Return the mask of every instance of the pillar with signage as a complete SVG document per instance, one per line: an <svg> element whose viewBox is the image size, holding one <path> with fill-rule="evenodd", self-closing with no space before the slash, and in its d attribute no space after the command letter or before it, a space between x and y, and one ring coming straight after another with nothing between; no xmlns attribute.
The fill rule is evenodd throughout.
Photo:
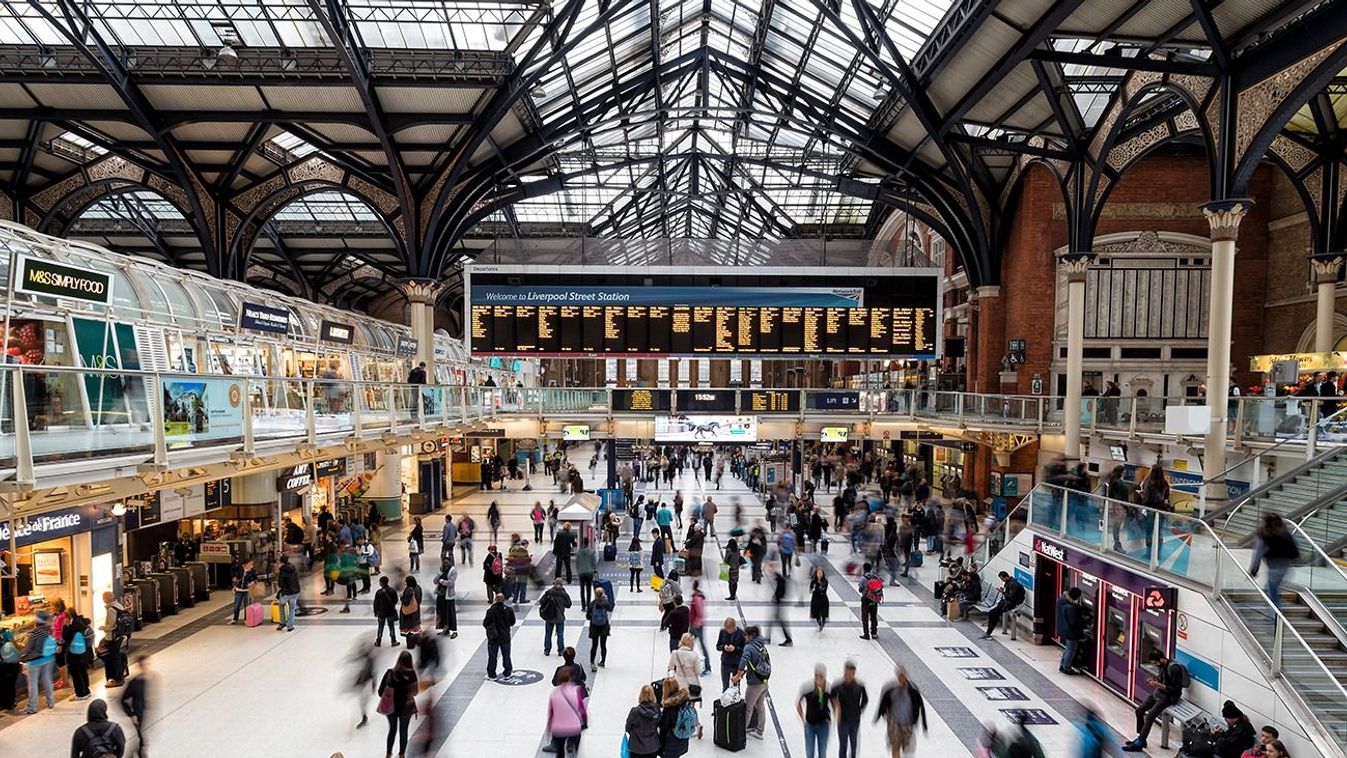
<svg viewBox="0 0 1347 758"><path fill-rule="evenodd" d="M392 451L380 451L376 453L376 465L363 496L366 503L375 505L385 521L402 519L402 500L403 484L402 469L403 457L400 449Z"/></svg>
<svg viewBox="0 0 1347 758"><path fill-rule="evenodd" d="M409 322L413 337L417 342L416 354L413 358L413 364L425 362L427 378L435 377L434 332L434 305L443 290L443 285L433 280L423 279L404 279L397 284L410 303Z"/></svg>

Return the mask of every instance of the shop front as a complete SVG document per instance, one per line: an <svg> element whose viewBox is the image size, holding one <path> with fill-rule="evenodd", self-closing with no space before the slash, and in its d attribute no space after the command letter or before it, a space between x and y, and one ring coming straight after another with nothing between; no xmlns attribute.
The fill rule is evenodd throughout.
<svg viewBox="0 0 1347 758"><path fill-rule="evenodd" d="M1159 649L1169 658L1174 654L1176 589L1096 558L1080 551L1035 534L1033 583L1036 639L1062 641L1055 627L1055 605L1057 598L1072 587L1079 587L1086 626L1086 635L1074 665L1133 703L1144 700L1152 689L1147 683L1147 677L1157 677L1159 673L1148 661L1150 651Z"/></svg>
<svg viewBox="0 0 1347 758"><path fill-rule="evenodd" d="M12 569L14 575L0 583L0 607L4 614L0 627L13 631L20 647L38 611L53 612L59 602L100 623L104 613L103 592L119 592L118 525L110 504L73 507L11 522L0 522L0 555L7 573Z"/></svg>

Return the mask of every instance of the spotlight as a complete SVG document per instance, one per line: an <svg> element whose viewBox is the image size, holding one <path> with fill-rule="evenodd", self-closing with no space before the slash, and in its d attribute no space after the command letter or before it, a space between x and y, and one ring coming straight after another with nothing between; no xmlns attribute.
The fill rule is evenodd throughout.
<svg viewBox="0 0 1347 758"><path fill-rule="evenodd" d="M535 99L542 99L546 97L547 93L546 89L541 85L535 85L530 91L530 95Z"/></svg>
<svg viewBox="0 0 1347 758"><path fill-rule="evenodd" d="M125 515L127 511L125 503L120 501L113 505L111 511L111 515L119 518Z"/></svg>
<svg viewBox="0 0 1347 758"><path fill-rule="evenodd" d="M216 57L221 61L231 63L236 63L238 60L238 54L232 46L225 44L219 50Z"/></svg>

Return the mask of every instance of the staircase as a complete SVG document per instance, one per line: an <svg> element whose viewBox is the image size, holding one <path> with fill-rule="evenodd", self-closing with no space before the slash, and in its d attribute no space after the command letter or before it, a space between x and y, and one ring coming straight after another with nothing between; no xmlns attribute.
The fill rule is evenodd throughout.
<svg viewBox="0 0 1347 758"><path fill-rule="evenodd" d="M1339 745L1347 745L1347 703L1328 677L1347 688L1347 648L1296 591L1283 591L1281 597L1284 615L1309 648L1288 641L1282 646L1281 673L1305 703L1318 717L1320 724L1330 731ZM1275 625L1270 616L1270 607L1256 593L1226 591L1224 598L1253 638L1271 655L1275 637ZM1335 613L1347 613L1347 593L1333 600L1336 607ZM1326 604L1330 601L1320 595L1320 600Z"/></svg>
<svg viewBox="0 0 1347 758"><path fill-rule="evenodd" d="M1252 544L1263 515L1274 512L1297 521L1310 518L1323 518L1325 523L1305 527L1310 534L1347 535L1347 510L1347 448L1336 447L1286 475L1254 491L1231 507L1211 514L1209 522L1229 547L1247 546ZM1328 532L1323 531L1331 518L1334 523L1341 521L1341 527Z"/></svg>

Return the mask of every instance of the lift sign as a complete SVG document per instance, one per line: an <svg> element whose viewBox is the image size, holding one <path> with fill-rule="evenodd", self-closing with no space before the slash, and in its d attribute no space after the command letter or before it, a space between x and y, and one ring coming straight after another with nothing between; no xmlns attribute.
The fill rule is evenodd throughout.
<svg viewBox="0 0 1347 758"><path fill-rule="evenodd" d="M1177 589L1172 587L1146 587L1143 597L1144 607L1148 610L1159 612L1164 612L1176 609Z"/></svg>

